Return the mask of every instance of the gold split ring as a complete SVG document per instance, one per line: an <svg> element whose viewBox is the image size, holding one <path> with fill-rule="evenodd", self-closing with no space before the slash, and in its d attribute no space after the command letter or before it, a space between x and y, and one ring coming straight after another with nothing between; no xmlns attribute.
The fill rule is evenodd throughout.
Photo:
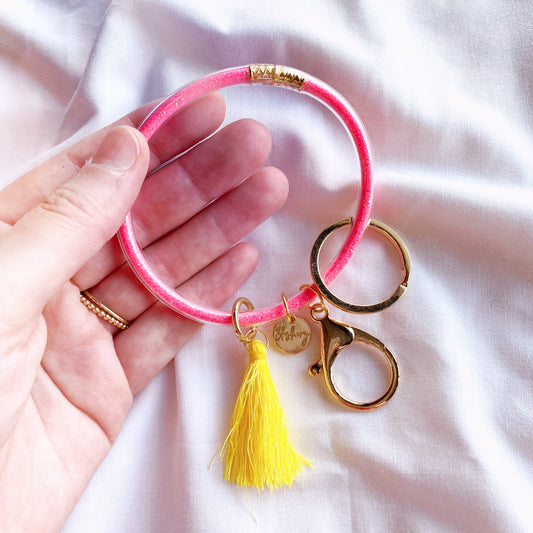
<svg viewBox="0 0 533 533"><path fill-rule="evenodd" d="M91 311L101 318L119 329L124 330L130 327L132 323L114 312L97 299L88 291L85 290L80 292L80 301Z"/></svg>
<svg viewBox="0 0 533 533"><path fill-rule="evenodd" d="M327 237L332 233L340 228L353 223L353 218L346 218L336 222L324 230L315 241L311 254L310 264L312 277L317 289L326 300L341 310L353 313L371 313L378 312L388 307L398 300L406 291L410 276L411 266L410 256L404 241L396 231L382 222L372 219L370 221L368 227L376 230L387 238L395 247L400 256L404 273L403 279L395 292L387 299L379 303L371 305L358 305L346 302L333 294L326 285L319 270L319 253Z"/></svg>

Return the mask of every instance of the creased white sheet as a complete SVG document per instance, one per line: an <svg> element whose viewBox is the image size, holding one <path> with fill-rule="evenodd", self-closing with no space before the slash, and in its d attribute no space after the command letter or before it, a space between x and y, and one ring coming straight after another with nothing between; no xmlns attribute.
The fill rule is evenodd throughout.
<svg viewBox="0 0 533 533"><path fill-rule="evenodd" d="M350 412L333 401L321 380L307 376L307 367L318 353L317 340L306 353L288 358L272 352L268 359L289 424L292 444L315 464L297 479L291 490L246 494L222 481L222 465L206 466L224 438L246 360L230 327L206 326L138 398L117 442L63 529L63 533L220 532L530 532L533 528L533 175L533 15L529 1L482 1L458 2L311 0L236 3L231 1L57 1L5 0L0 5L1 182L2 186L52 153L152 99L165 95L198 77L223 68L261 61L290 65L326 81L349 100L361 116L372 142L376 163L376 192L373 215L396 228L406 238L413 260L413 280L405 298L381 314L355 317L332 310L334 315L383 339L396 353L402 374L398 392L386 407L367 413ZM308 255L316 235L325 225L353 213L358 187L357 161L345 131L329 112L309 98L277 89L246 87L227 90L228 120L250 116L265 122L274 136L270 163L283 169L290 178L291 194L285 208L248 237L261 251L258 270L241 291L259 307L279 303L281 291L295 294L300 284L309 282ZM389 294L399 276L399 262L382 240L370 235L333 289L345 299L369 303ZM381 383L381 367L354 360L357 392L370 395Z"/></svg>

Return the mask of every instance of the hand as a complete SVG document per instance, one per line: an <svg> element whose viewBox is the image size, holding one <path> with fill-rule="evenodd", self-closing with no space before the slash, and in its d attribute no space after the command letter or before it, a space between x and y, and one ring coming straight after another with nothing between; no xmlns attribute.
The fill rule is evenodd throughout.
<svg viewBox="0 0 533 533"><path fill-rule="evenodd" d="M209 139L144 179L146 174L215 132L224 117L224 101L215 93L187 107L160 130L148 146L143 136L133 128L149 110L143 107L113 126L94 134L24 176L0 192L0 436L0 530L4 533L58 531L117 437L134 397L173 357L201 326L180 316L153 299L128 268L113 236L131 206L138 240L167 283L175 285L186 298L213 308L227 300L254 269L257 257L254 246L235 243L283 204L288 190L285 176L275 168L261 168L270 151L270 138L264 127L251 120L241 120L222 129ZM93 295L133 324L123 332L100 319L79 302L79 291L90 288Z"/></svg>

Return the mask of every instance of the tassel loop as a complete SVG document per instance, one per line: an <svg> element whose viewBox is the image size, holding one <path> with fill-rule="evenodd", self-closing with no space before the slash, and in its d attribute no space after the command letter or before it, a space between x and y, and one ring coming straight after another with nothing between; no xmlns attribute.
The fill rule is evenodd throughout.
<svg viewBox="0 0 533 533"><path fill-rule="evenodd" d="M246 344L247 349L249 354L249 362L251 363L258 360L266 360L266 346L260 341L255 340Z"/></svg>

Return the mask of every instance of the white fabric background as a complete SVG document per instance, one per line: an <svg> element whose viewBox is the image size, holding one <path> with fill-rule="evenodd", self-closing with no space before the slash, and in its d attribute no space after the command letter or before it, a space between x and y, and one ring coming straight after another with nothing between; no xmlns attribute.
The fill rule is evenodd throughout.
<svg viewBox="0 0 533 533"><path fill-rule="evenodd" d="M339 90L359 112L372 141L376 163L376 193L373 215L397 228L407 241L413 258L413 280L405 298L385 312L363 318L331 313L383 339L394 350L401 368L400 390L386 407L365 414L349 411L330 399L322 380L306 374L319 345L298 356L284 357L272 351L268 361L287 416L293 445L315 463L288 490L245 497L259 520L255 524L240 490L223 482L221 464L206 468L224 436L247 357L230 328L208 325L137 399L122 434L63 529L63 533L174 532L527 532L533 529L533 355L530 343L533 336L533 90L533 15L530 1L482 0L463 2L336 0L203 1L5 0L0 5L1 182L2 186L59 149L152 99L171 92L198 77L220 69L260 61L290 65L317 76ZM278 89L246 88L227 89L228 120L250 116L266 122L274 137L271 163L280 166L289 176L292 192L285 208L248 237L261 251L259 268L241 292L261 307L279 302L281 290L293 294L301 283L309 282L308 255L314 238L325 225L352 213L357 194L358 173L353 149L342 127L320 105L306 97ZM345 298L368 303L388 294L400 274L394 254L382 241L369 235L334 290ZM369 395L380 387L380 368L363 359L353 390Z"/></svg>

